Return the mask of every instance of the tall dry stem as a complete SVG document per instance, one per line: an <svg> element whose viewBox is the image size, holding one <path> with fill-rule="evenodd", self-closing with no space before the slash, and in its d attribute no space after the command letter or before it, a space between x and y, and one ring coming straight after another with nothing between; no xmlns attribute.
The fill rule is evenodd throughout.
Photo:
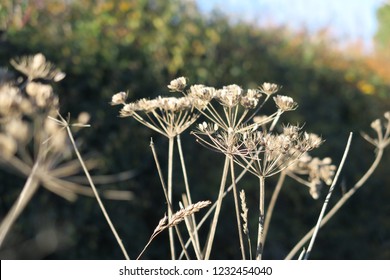
<svg viewBox="0 0 390 280"><path fill-rule="evenodd" d="M218 222L218 220L222 204L222 202L224 195L224 191L226 183L227 176L229 168L229 157L225 156L224 168L223 169L221 181L215 210L212 222L210 229L209 236L206 244L204 258L207 261L210 257L211 252L213 244L215 234Z"/></svg>

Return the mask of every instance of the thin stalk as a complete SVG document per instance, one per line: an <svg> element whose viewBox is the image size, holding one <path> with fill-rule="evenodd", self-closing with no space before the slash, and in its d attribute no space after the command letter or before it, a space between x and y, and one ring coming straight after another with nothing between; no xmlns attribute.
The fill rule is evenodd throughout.
<svg viewBox="0 0 390 280"><path fill-rule="evenodd" d="M323 218L330 199L335 187L337 181L344 164L347 157L352 139L352 131L349 136L345 150L337 171L334 178L331 186L326 197L322 208L316 225L315 229L308 247L304 257L304 261L308 259L312 250L316 238L320 228L321 222Z"/></svg>
<svg viewBox="0 0 390 280"><path fill-rule="evenodd" d="M213 203L213 204L208 210L197 225L196 230L199 231L200 229L217 206L217 202L219 201L217 201ZM235 179L236 184L241 180L248 170L249 166L246 166L236 179L236 181ZM224 192L222 196L223 199L227 194L229 192L233 189L233 184L231 184ZM185 247L187 248L189 245L191 240L190 239L186 241ZM181 259L183 256L184 252L183 251L180 255L179 259Z"/></svg>
<svg viewBox="0 0 390 280"><path fill-rule="evenodd" d="M182 169L185 186L186 191L186 195L188 202L189 205L192 204L192 200L191 195L186 168L181 141L180 134L176 137L179 154ZM194 235L195 242L194 246L196 251L200 252L200 245L198 231L194 229L196 229L196 221L195 216L194 214L189 217L190 221L191 229L193 230L192 234Z"/></svg>
<svg viewBox="0 0 390 280"><path fill-rule="evenodd" d="M206 244L205 253L205 258L203 259L208 260L210 257L211 251L213 244L215 234L219 216L221 208L226 182L229 165L229 158L230 157L226 156L220 185L219 193L218 195L216 207L213 218L209 234L209 237Z"/></svg>
<svg viewBox="0 0 390 280"><path fill-rule="evenodd" d="M117 242L123 253L126 259L127 260L131 260L130 259L126 250L108 214L101 200L97 190L93 182L89 172L79 151L76 144L69 126L67 122L60 116L60 117L64 123L64 126L66 123L66 129L70 140L72 144L76 154L79 160L85 174L92 189L98 203L103 214L106 219L109 226L115 237Z"/></svg>
<svg viewBox="0 0 390 280"><path fill-rule="evenodd" d="M246 259L245 253L244 240L242 233L242 227L240 215L240 209L237 190L236 183L233 157L230 157L230 170L233 188L233 192L235 207L236 216L237 224L238 229L240 246L243 261L244 260Z"/></svg>
<svg viewBox="0 0 390 280"><path fill-rule="evenodd" d="M263 243L264 219L265 215L264 210L264 204L265 196L264 198L265 192L265 177L263 176L259 176L259 186L260 190L259 201L259 219L258 234L256 259L261 261L262 257L264 244Z"/></svg>
<svg viewBox="0 0 390 280"><path fill-rule="evenodd" d="M158 173L165 197L167 202L168 208L172 212L173 212L173 208L170 199L169 201L168 193L164 180L159 162L157 156L157 154L155 150L153 141L151 139L150 145L155 162ZM180 243L185 255L189 261L190 257L186 249L186 247L182 238L181 234L177 225L174 226L174 227Z"/></svg>
<svg viewBox="0 0 390 280"><path fill-rule="evenodd" d="M265 218L263 234L263 247L266 240L267 235L270 223L276 202L284 182L286 176L286 172L282 171L280 174L278 181L273 193L268 207L266 212L267 214Z"/></svg>
<svg viewBox="0 0 390 280"><path fill-rule="evenodd" d="M174 142L174 138L169 136L168 160L168 182L167 186L168 196L169 203L172 203L172 183L173 163L173 156ZM170 246L171 254L171 259L175 261L175 250L174 239L173 228L171 227L168 229L169 233ZM172 210L169 206L168 209L168 222L171 222L171 219L173 214Z"/></svg>
<svg viewBox="0 0 390 280"><path fill-rule="evenodd" d="M269 132L272 132L274 128L279 120L279 119L282 114L284 112L279 109L277 112L277 114L270 127Z"/></svg>
<svg viewBox="0 0 390 280"><path fill-rule="evenodd" d="M0 247L1 247L8 233L12 226L23 211L37 190L39 186L39 180L36 175L37 175L38 168L39 162L38 158L34 165L20 194L18 198L14 204L1 223L0 228Z"/></svg>
<svg viewBox="0 0 390 280"><path fill-rule="evenodd" d="M370 167L358 182L347 192L346 192L332 208L324 217L321 222L320 227L323 227L338 211L352 196L360 188L361 188L368 179L373 173L379 164L383 155L384 148L379 148L376 157L374 161ZM315 228L314 226L294 247L285 258L287 260L291 260L293 256L297 254L300 249L311 237L314 232Z"/></svg>

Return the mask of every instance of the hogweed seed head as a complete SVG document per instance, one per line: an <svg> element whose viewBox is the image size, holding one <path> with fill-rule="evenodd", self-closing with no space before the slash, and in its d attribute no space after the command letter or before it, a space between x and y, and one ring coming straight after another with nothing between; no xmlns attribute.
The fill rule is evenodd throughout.
<svg viewBox="0 0 390 280"><path fill-rule="evenodd" d="M170 82L170 85L167 86L171 91L182 92L186 86L187 85L187 81L185 77L180 77L175 79Z"/></svg>
<svg viewBox="0 0 390 280"><path fill-rule="evenodd" d="M0 135L0 144L1 156L7 159L11 157L16 153L17 149L17 144L15 140L10 136L9 136L2 133Z"/></svg>
<svg viewBox="0 0 390 280"><path fill-rule="evenodd" d="M112 96L111 105L118 105L125 104L128 94L127 93L122 91L122 92L117 93Z"/></svg>
<svg viewBox="0 0 390 280"><path fill-rule="evenodd" d="M243 89L237 85L235 84L231 84L233 85L224 86L223 88L216 91L216 97L220 104L226 107L231 107L229 108L236 106L239 102L241 98L242 92L243 94Z"/></svg>
<svg viewBox="0 0 390 280"><path fill-rule="evenodd" d="M280 88L277 84L265 82L260 87L259 85L260 92L261 92L269 96L277 92Z"/></svg>
<svg viewBox="0 0 390 280"><path fill-rule="evenodd" d="M261 95L258 90L252 89L248 89L245 95L242 96L240 102L243 107L247 109L252 109L256 107L258 105Z"/></svg>
<svg viewBox="0 0 390 280"><path fill-rule="evenodd" d="M323 184L331 185L336 170L336 166L332 164L331 158L327 157L323 159L313 158L308 153L304 153L301 157L288 167L289 172L293 173L297 176L301 176L299 182L300 182L309 187L309 193L314 199L318 199L320 192L322 188ZM307 175L308 179L306 180L301 177Z"/></svg>
<svg viewBox="0 0 390 280"><path fill-rule="evenodd" d="M277 95L274 99L276 105L279 110L284 111L291 111L296 109L297 107L297 103L290 97L281 95Z"/></svg>
<svg viewBox="0 0 390 280"><path fill-rule="evenodd" d="M65 73L62 72L51 63L47 61L45 57L40 53L30 56L26 56L18 58L11 60L11 64L20 72L26 75L30 81L35 79L39 79L52 80L55 82L61 81L65 77Z"/></svg>
<svg viewBox="0 0 390 280"><path fill-rule="evenodd" d="M192 85L187 93L189 97L191 97L195 99L199 99L200 100L209 102L210 101L216 96L216 89L213 87L209 87L199 84L195 84L197 85Z"/></svg>

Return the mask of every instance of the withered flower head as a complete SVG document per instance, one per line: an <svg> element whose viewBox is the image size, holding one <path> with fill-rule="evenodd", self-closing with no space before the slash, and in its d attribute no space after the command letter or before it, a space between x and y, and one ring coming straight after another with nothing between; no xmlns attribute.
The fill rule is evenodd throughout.
<svg viewBox="0 0 390 280"><path fill-rule="evenodd" d="M276 104L278 109L282 111L291 111L296 109L297 108L297 104L291 97L280 95L276 95L278 96L274 97L274 100Z"/></svg>
<svg viewBox="0 0 390 280"><path fill-rule="evenodd" d="M175 79L170 82L170 85L166 86L172 91L176 91L179 92L183 91L187 84L187 81L185 77L180 77Z"/></svg>
<svg viewBox="0 0 390 280"><path fill-rule="evenodd" d="M196 84L191 86L188 92L188 96L194 98L194 99L198 99L206 101L210 101L211 100L216 96L216 92L215 88L211 87L208 87L200 84Z"/></svg>
<svg viewBox="0 0 390 280"><path fill-rule="evenodd" d="M265 82L260 87L259 85L260 92L261 92L269 96L277 92L280 88L277 84Z"/></svg>
<svg viewBox="0 0 390 280"><path fill-rule="evenodd" d="M112 98L111 105L117 105L124 104L126 100L128 95L127 93L123 91L113 95Z"/></svg>
<svg viewBox="0 0 390 280"><path fill-rule="evenodd" d="M241 98L242 92L243 94L243 89L237 85L236 84L232 84L232 85L225 86L221 89L217 90L216 95L217 99L220 103L222 105L226 107L232 107L236 106L239 102Z"/></svg>
<svg viewBox="0 0 390 280"><path fill-rule="evenodd" d="M248 89L246 93L241 98L241 104L244 108L248 109L252 109L256 107L257 106L259 102L259 97L260 99L261 95L259 91L254 89Z"/></svg>
<svg viewBox="0 0 390 280"><path fill-rule="evenodd" d="M19 71L27 76L29 80L40 79L51 80L55 82L61 81L65 77L65 73L62 72L51 63L47 61L45 57L40 53L32 56L26 56L11 60L11 64Z"/></svg>

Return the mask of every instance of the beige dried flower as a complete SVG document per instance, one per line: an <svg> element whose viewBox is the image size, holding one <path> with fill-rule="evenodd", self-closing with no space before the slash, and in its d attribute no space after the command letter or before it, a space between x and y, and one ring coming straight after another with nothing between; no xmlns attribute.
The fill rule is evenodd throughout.
<svg viewBox="0 0 390 280"><path fill-rule="evenodd" d="M311 195L314 199L318 199L320 192L324 183L329 186L331 184L336 170L336 166L332 164L332 160L327 157L323 159L313 158L307 153L305 153L293 164L288 167L288 175L299 182L308 187ZM303 179L302 176L307 176L307 179Z"/></svg>
<svg viewBox="0 0 390 280"><path fill-rule="evenodd" d="M243 90L242 88L235 84L231 84L233 85L224 86L223 88L216 91L216 97L220 104L226 107L230 108L236 106L240 101Z"/></svg>
<svg viewBox="0 0 390 280"><path fill-rule="evenodd" d="M112 98L111 105L118 105L125 104L128 94L127 93L123 91L113 95Z"/></svg>
<svg viewBox="0 0 390 280"><path fill-rule="evenodd" d="M280 95L276 95L278 96L274 97L274 100L276 104L278 109L284 112L285 111L291 111L296 109L297 108L297 104L291 97Z"/></svg>
<svg viewBox="0 0 390 280"><path fill-rule="evenodd" d="M269 96L277 92L280 88L277 84L265 82L260 87L259 85L260 92L261 92Z"/></svg>
<svg viewBox="0 0 390 280"><path fill-rule="evenodd" d="M82 112L78 115L77 120L78 124L80 124L85 125L89 123L91 117L89 113L87 112Z"/></svg>
<svg viewBox="0 0 390 280"><path fill-rule="evenodd" d="M242 96L240 102L243 107L247 109L253 109L258 105L261 95L258 90L252 89L248 89L245 95Z"/></svg>
<svg viewBox="0 0 390 280"><path fill-rule="evenodd" d="M17 149L17 144L15 140L11 137L2 133L0 135L0 146L1 156L7 159L11 157L16 153Z"/></svg>
<svg viewBox="0 0 390 280"><path fill-rule="evenodd" d="M58 99L55 95L54 97L53 89L51 85L42 84L42 83L31 82L27 84L26 89L27 94L31 97L32 97L37 106L41 108L46 107L52 106L54 104L58 103Z"/></svg>
<svg viewBox="0 0 390 280"><path fill-rule="evenodd" d="M30 128L27 122L24 121L20 119L14 118L9 121L9 122L5 124L5 129L4 129L7 134L8 135L15 139L16 141L20 143L24 143L29 139L30 135Z"/></svg>
<svg viewBox="0 0 390 280"><path fill-rule="evenodd" d="M4 85L0 85L0 116L4 117L8 117L9 115L20 114L20 105L23 101L23 97L19 89L9 84L2 84Z"/></svg>
<svg viewBox="0 0 390 280"><path fill-rule="evenodd" d="M19 71L27 76L30 81L36 79L40 79L51 80L55 82L61 81L65 77L65 73L62 72L51 63L46 61L46 58L40 53L32 56L26 56L11 60L11 64Z"/></svg>
<svg viewBox="0 0 390 280"><path fill-rule="evenodd" d="M170 97L162 97L160 96L151 100L143 98L133 103L123 104L124 105L120 112L120 117L132 117L149 128L150 128L168 137L173 137L181 133L186 129L199 117L199 113L194 111L194 99L190 97L186 96L180 98ZM147 118L142 117L146 114Z"/></svg>
<svg viewBox="0 0 390 280"><path fill-rule="evenodd" d="M376 133L376 138L371 137L365 133L361 133L364 139L368 141L370 143L378 148L382 149L386 147L390 144L390 112L385 112L383 117L387 120L383 123L379 118L371 123L371 127Z"/></svg>
<svg viewBox="0 0 390 280"><path fill-rule="evenodd" d="M185 77L180 77L171 81L170 84L171 85L166 86L172 91L182 92L186 86L187 85L187 81Z"/></svg>

